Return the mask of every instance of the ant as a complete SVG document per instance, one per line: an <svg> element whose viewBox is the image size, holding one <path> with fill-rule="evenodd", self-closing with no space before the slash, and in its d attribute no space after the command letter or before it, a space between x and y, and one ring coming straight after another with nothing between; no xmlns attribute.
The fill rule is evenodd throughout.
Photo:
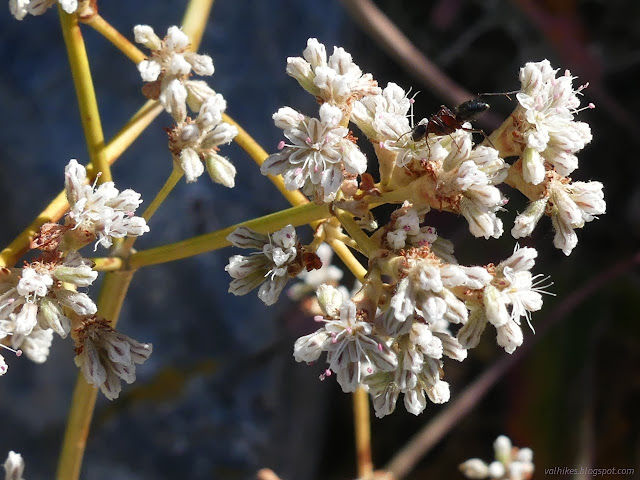
<svg viewBox="0 0 640 480"><path fill-rule="evenodd" d="M426 122L417 124L410 133L414 142L418 142L431 133L439 136L450 135L459 129L482 133L482 130L470 130L463 127L464 122L473 120L490 108L489 104L480 100L472 99L461 104L454 109L454 112L442 104L438 112L430 116Z"/></svg>
<svg viewBox="0 0 640 480"><path fill-rule="evenodd" d="M431 115L426 122L422 122L416 125L410 133L414 142L417 142L425 138L428 134L432 133L438 136L450 135L459 129L475 133L482 133L485 138L488 138L482 129L471 129L463 127L463 123L472 121L485 112L490 108L489 104L476 98L462 103L452 110L442 104L440 110L436 113ZM505 95L508 99L510 94L518 93L518 91L512 91L501 93L487 93L479 94L476 96Z"/></svg>

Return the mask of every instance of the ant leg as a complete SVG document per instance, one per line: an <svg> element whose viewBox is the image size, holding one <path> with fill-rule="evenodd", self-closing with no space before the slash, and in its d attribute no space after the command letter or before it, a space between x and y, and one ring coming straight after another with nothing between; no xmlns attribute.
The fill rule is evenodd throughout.
<svg viewBox="0 0 640 480"><path fill-rule="evenodd" d="M485 130L480 129L476 129L461 127L462 130L472 133L478 133L482 134L485 140L490 144L492 148L496 149L496 148L491 141L484 131Z"/></svg>

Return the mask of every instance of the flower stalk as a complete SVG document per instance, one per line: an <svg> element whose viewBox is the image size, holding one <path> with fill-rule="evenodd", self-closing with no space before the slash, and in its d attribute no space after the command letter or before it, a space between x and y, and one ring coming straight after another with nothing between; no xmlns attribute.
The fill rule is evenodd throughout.
<svg viewBox="0 0 640 480"><path fill-rule="evenodd" d="M78 21L77 16L68 14L59 5L59 13L64 40L67 49L68 57L78 101L81 119L90 159L97 171L102 173L98 180L99 184L112 180L109 162L104 150L104 137L86 49Z"/></svg>

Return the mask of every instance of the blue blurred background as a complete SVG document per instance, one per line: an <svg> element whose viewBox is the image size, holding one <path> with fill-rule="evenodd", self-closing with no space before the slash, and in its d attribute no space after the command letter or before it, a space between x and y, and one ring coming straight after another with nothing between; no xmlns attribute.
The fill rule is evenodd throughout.
<svg viewBox="0 0 640 480"><path fill-rule="evenodd" d="M113 403L99 396L81 478L139 480L166 478L251 478L259 467L270 466L286 480L355 478L350 402L333 381L318 382L318 368L294 364L292 341L315 328L296 305L286 300L267 310L254 295L238 298L227 293L229 279L224 270L230 249L138 271L123 309L118 330L155 346L151 359L139 369L138 379ZM640 6L637 2L566 1L560 2L439 0L431 2L383 0L376 2L427 56L472 93L517 89L519 66L546 58L592 84L584 95L599 106L580 117L591 124L595 139L582 154L574 179L603 181L609 213L579 232L580 243L569 259L553 248L549 222L542 222L531 242L541 251L536 271L552 275L556 294L533 319L534 325L586 280L637 251L640 220L638 133L640 46L637 28ZM545 467L583 465L640 469L639 404L640 398L638 268L614 279L559 322L543 339L526 330L524 341L538 344L420 463L408 478L462 478L455 466L472 455L490 459L492 439L504 432L518 445L533 447L539 479ZM243 1L217 0L199 52L212 55L216 71L209 84L228 99L228 112L270 153L282 138L270 115L285 104L313 116L317 102L285 74L286 57L300 55L309 37L346 48L365 72L372 72L382 86L391 81L420 91L415 114L426 117L445 101L405 70L361 30L337 0L319 2L299 0ZM0 187L5 203L0 243L8 244L63 187L63 168L72 157L86 164L87 155L56 11L16 22L6 9L0 16L0 102L4 115L0 132ZM71 342L56 339L48 362L39 366L9 357L10 372L0 380L0 409L5 433L0 439L0 456L11 449L21 452L27 461L26 479L52 479L76 373ZM225 189L205 177L187 187L183 180L150 222L151 232L136 243L140 249L184 239L288 206L244 152L233 145L223 149L239 170L234 190ZM88 27L84 31L107 140L144 102L137 68ZM118 162L112 171L118 188L135 188L149 202L172 169L163 129L172 123L163 113ZM186 1L130 2L99 2L101 15L131 39L134 24L149 24L161 35L182 18ZM437 215L433 220L443 236L454 240L460 262L481 264L504 259L513 250L513 238L487 241L472 238L461 219ZM417 419L400 409L392 416L373 421L374 461L381 467L408 438L444 407L432 405ZM489 333L463 364L448 363L445 369L454 399L471 380L504 354ZM505 118L514 104L497 96L492 108ZM502 217L508 226L524 201L511 194L512 210Z"/></svg>

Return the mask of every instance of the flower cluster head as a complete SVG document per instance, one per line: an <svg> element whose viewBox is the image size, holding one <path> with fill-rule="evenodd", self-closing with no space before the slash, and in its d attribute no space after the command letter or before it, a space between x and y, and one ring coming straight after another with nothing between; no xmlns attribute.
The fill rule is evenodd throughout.
<svg viewBox="0 0 640 480"><path fill-rule="evenodd" d="M106 182L98 186L87 184L87 178L86 169L73 158L65 169L65 188L70 210L67 216L66 225L70 230L65 235L66 249L75 250L95 240L96 246L100 244L105 247L111 247L114 238L122 238L126 236L139 236L149 231L144 218L135 216L135 211L142 202L139 194L129 188L119 193L113 182Z"/></svg>
<svg viewBox="0 0 640 480"><path fill-rule="evenodd" d="M136 364L141 364L145 362L152 352L152 345L138 342L125 335L114 330L106 319L94 316L85 319L73 332L73 336L76 343L76 351L75 363L81 370L87 382L99 388L108 399L112 400L118 397L121 390L120 379L129 384L134 383L136 376Z"/></svg>
<svg viewBox="0 0 640 480"><path fill-rule="evenodd" d="M287 62L287 73L298 81L301 86L320 101L350 109L351 103L367 95L375 95L380 93L380 89L370 73L363 74L362 70L353 62L352 56L340 47L334 47L333 54L327 57L326 47L315 38L310 38L307 43L307 47L303 52L303 57L288 57Z"/></svg>
<svg viewBox="0 0 640 480"><path fill-rule="evenodd" d="M183 122L187 114L187 105L195 112L199 111L204 100L215 93L204 81L194 81L189 78L192 71L199 75L210 76L215 72L211 57L207 55L200 55L189 51L190 43L189 38L176 26L169 27L167 34L162 40L155 34L153 28L147 25L136 25L134 29L135 41L151 50L149 58L139 63L138 67L143 81L148 82L143 91L150 99L158 99L168 113L172 115L176 122Z"/></svg>
<svg viewBox="0 0 640 480"><path fill-rule="evenodd" d="M345 180L364 173L367 167L367 159L350 137L348 128L342 125L343 114L340 108L325 102L320 108L319 119L308 117L288 107L281 108L273 116L276 126L284 130L285 137L290 140L291 144L281 143L282 151L269 156L260 168L263 175L283 175L286 188L290 190L302 189L304 193L315 198L318 203L332 201Z"/></svg>
<svg viewBox="0 0 640 480"><path fill-rule="evenodd" d="M375 372L386 372L395 370L398 364L396 356L383 339L376 335L371 324L361 318L356 306L349 298L345 298L341 291L332 286L323 284L317 290L318 302L324 314L315 317L316 321L325 324L320 329L313 333L298 339L294 346L294 358L300 362L315 362L323 352L327 353L327 362L329 366L324 375L329 376L335 373L344 392L354 392L364 379Z"/></svg>
<svg viewBox="0 0 640 480"><path fill-rule="evenodd" d="M545 162L561 175L566 176L572 173L578 166L578 159L574 154L585 147L592 139L590 128L587 123L574 121L574 116L580 104L578 95L587 85L574 90L572 83L574 78L567 69L563 76L556 77L558 70L552 68L548 60L535 63L529 62L520 70L521 90L517 95L519 107L514 114L514 121L517 127L513 134L515 142L523 151L515 153L523 155L523 176L527 182L536 185L544 181L545 169Z"/></svg>
<svg viewBox="0 0 640 480"><path fill-rule="evenodd" d="M80 315L90 315L96 313L97 307L87 294L66 287L69 284L80 288L90 286L97 277L97 272L93 271L91 262L84 259L76 252L71 252L63 258L56 254L44 256L20 269L3 269L0 274L0 324L4 324L4 332L15 336L29 336L37 325L42 329L51 329L65 339L71 327L71 321L65 314L64 307Z"/></svg>
<svg viewBox="0 0 640 480"><path fill-rule="evenodd" d="M540 310L543 304L542 295L550 284L542 285L548 278L540 275L534 276L530 271L534 265L537 254L535 249L528 247L520 248L516 245L513 255L488 271L492 277L489 284L484 287L481 296L471 297L466 301L472 311L467 322L458 332L458 339L465 348L471 348L476 347L487 323L491 323L497 330L497 343L504 348L507 353L513 353L517 347L523 344L523 335L521 327L521 318L525 318L531 327L530 317L532 312Z"/></svg>
<svg viewBox="0 0 640 480"><path fill-rule="evenodd" d="M459 469L467 478L472 479L511 480L529 480L532 478L534 469L533 458L533 451L529 448L519 448L512 446L511 440L508 437L501 435L495 440L494 444L495 460L489 464L477 458L470 459L459 465Z"/></svg>
<svg viewBox="0 0 640 480"><path fill-rule="evenodd" d="M22 20L27 14L34 15L42 15L45 11L58 2L64 11L70 14L76 12L78 5L78 0L9 0L9 8L12 15L18 20Z"/></svg>
<svg viewBox="0 0 640 480"><path fill-rule="evenodd" d="M231 234L226 239L235 246L241 248L254 248L258 250L248 256L236 255L230 258L228 264L225 269L233 279L230 284L229 292L239 296L244 295L259 286L258 297L267 305L272 305L277 301L289 278L297 276L302 271L301 248L293 226L289 225L274 233L268 235L258 233L246 227L239 227Z"/></svg>
<svg viewBox="0 0 640 480"><path fill-rule="evenodd" d="M25 467L25 463L24 460L20 454L13 451L9 451L7 458L3 465L5 472L5 480L24 480L23 476Z"/></svg>
<svg viewBox="0 0 640 480"><path fill-rule="evenodd" d="M197 117L194 121L188 117L174 126L169 133L169 148L172 153L175 164L179 166L184 173L188 183L193 182L204 172L205 166L212 180L227 187L232 188L235 184L236 169L228 159L218 154L220 144L229 144L238 133L237 127L222 121L222 114L226 108L226 102L221 94L213 94L205 99L202 103Z"/></svg>

